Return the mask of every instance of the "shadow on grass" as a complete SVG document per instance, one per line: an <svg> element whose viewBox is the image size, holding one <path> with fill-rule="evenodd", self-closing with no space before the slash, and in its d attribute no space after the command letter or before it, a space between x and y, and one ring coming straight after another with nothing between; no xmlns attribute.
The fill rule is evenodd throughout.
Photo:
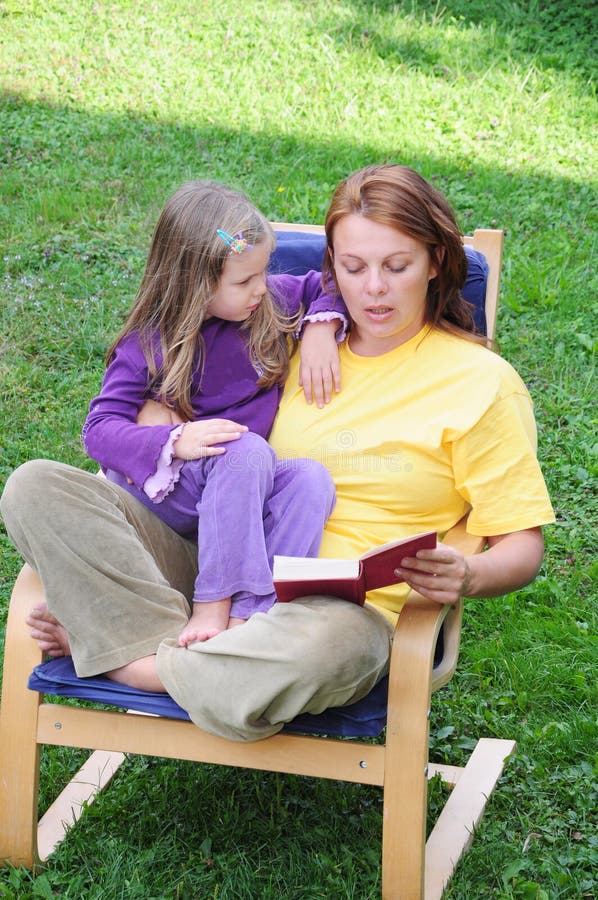
<svg viewBox="0 0 598 900"><path fill-rule="evenodd" d="M219 179L245 190L271 219L322 222L335 183L356 168L376 162L396 162L413 166L445 192L458 213L464 230L479 227L515 228L518 241L541 228L583 223L591 204L592 187L569 178L482 164L469 156L450 160L405 143L384 155L377 146L350 141L337 134L317 142L269 130L239 130L212 124L183 125L129 112L121 114L98 113L5 94L0 96L0 121L4 126L0 147L0 169L3 173L0 225L7 248L25 250L26 240L47 240L64 231L86 234L130 231L129 241L138 233L145 248L155 218L169 193L185 179L208 177ZM479 137L491 143L492 131Z"/></svg>

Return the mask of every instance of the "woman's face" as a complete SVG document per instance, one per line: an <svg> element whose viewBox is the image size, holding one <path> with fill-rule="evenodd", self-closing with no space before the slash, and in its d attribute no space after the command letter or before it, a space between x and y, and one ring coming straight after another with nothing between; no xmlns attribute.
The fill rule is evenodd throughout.
<svg viewBox="0 0 598 900"><path fill-rule="evenodd" d="M416 335L423 326L428 283L437 273L424 244L389 226L383 225L356 214L350 214L339 220L334 229L332 238L336 278L353 323L350 339L351 349L361 356L377 356L390 351Z"/></svg>

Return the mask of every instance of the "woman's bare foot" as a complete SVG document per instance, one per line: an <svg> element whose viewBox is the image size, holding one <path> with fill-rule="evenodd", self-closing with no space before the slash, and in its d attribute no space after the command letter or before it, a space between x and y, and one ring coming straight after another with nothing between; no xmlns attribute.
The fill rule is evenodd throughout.
<svg viewBox="0 0 598 900"><path fill-rule="evenodd" d="M37 641L39 648L51 657L71 656L70 646L67 634L64 628L50 612L46 604L42 603L32 609L25 621L30 629L30 636Z"/></svg>
<svg viewBox="0 0 598 900"><path fill-rule="evenodd" d="M178 638L179 646L186 647L195 642L203 642L213 637L227 629L229 622L229 615L231 604L230 598L225 598L221 600L206 602L194 602L192 614L187 624Z"/></svg>

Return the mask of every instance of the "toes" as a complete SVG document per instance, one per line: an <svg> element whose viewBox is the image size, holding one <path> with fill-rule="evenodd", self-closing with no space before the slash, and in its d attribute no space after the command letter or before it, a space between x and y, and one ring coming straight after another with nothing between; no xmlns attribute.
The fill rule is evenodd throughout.
<svg viewBox="0 0 598 900"><path fill-rule="evenodd" d="M43 622L48 625L55 626L59 625L58 621L55 617L49 610L46 604L42 603L32 608L27 616L26 621L34 625L41 626Z"/></svg>

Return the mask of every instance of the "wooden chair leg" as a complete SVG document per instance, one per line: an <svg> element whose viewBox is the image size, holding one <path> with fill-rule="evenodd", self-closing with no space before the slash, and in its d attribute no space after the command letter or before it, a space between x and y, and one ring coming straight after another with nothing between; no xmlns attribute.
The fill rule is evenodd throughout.
<svg viewBox="0 0 598 900"><path fill-rule="evenodd" d="M431 693L431 678L434 648L444 611L436 604L423 605L419 608L404 606L394 639L389 678L389 706L386 739L386 760L384 782L382 861L382 900L419 900L423 897L427 792L427 769L429 721L428 717Z"/></svg>
<svg viewBox="0 0 598 900"><path fill-rule="evenodd" d="M42 661L42 654L28 634L25 618L35 604L45 599L39 577L26 565L15 582L7 623L2 698L0 709L0 862L30 868L46 859L79 817L85 804L92 802L96 795L111 779L125 757L123 753L99 751L93 753L46 812L38 824L38 803L40 747L37 741L41 694L27 689L27 681L32 669Z"/></svg>
<svg viewBox="0 0 598 900"><path fill-rule="evenodd" d="M64 838L71 827L76 824L82 813L85 805L92 803L102 789L107 786L126 757L124 753L96 750L90 756L42 817L37 828L37 847L39 859L43 861L49 857Z"/></svg>
<svg viewBox="0 0 598 900"><path fill-rule="evenodd" d="M37 846L37 812L40 752L37 742L37 719L40 697L39 693L27 690L27 680L33 667L41 662L41 653L29 636L25 623L25 617L38 598L42 599L41 585L35 574L29 567L25 567L17 579L9 609L6 634L2 698L0 710L0 862L7 861L16 866L32 867L38 861Z"/></svg>
<svg viewBox="0 0 598 900"><path fill-rule="evenodd" d="M427 841L425 868L425 900L439 900L460 858L473 839L475 830L481 819L486 805L502 772L506 758L514 752L516 745L514 741L495 739L479 739L465 767L460 770L458 780L439 817Z"/></svg>

